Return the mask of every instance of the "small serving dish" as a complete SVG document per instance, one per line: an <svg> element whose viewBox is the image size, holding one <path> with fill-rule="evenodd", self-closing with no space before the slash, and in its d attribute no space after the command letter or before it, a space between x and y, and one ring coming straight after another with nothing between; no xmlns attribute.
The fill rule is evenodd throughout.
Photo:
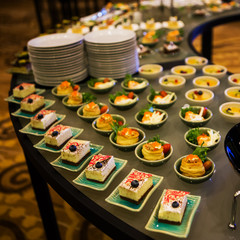
<svg viewBox="0 0 240 240"><path fill-rule="evenodd" d="M213 77L222 78L226 75L227 71L227 68L223 66L219 65L207 65L205 66L204 66L202 70L205 76L206 75L213 76Z"/></svg>
<svg viewBox="0 0 240 240"><path fill-rule="evenodd" d="M89 88L94 92L100 94L106 93L110 91L115 86L117 81L111 78L98 78L96 79L90 79L87 83ZM104 84L97 84L99 83L103 82L102 83Z"/></svg>
<svg viewBox="0 0 240 240"><path fill-rule="evenodd" d="M215 130L208 128L201 127L199 128L193 128L189 130L185 133L184 138L185 142L192 148L194 149L201 146L204 148L209 148L209 150L212 150L217 147L221 140L221 136L219 132ZM208 145L204 145L205 143L208 139L209 136L212 142ZM202 138L200 137L201 135L202 137Z"/></svg>
<svg viewBox="0 0 240 240"><path fill-rule="evenodd" d="M226 89L224 92L225 97L227 101L240 101L240 86L237 87L236 85L235 87L231 87Z"/></svg>
<svg viewBox="0 0 240 240"><path fill-rule="evenodd" d="M67 103L69 98L69 96L65 96L62 100L63 105L70 109L75 110L76 110L84 104L86 103L84 103L73 105Z"/></svg>
<svg viewBox="0 0 240 240"><path fill-rule="evenodd" d="M164 90L173 91L179 91L185 86L186 80L184 77L177 75L165 75L159 79L159 83Z"/></svg>
<svg viewBox="0 0 240 240"><path fill-rule="evenodd" d="M157 64L146 64L139 67L138 71L140 76L149 80L154 80L160 77L161 74L163 70L163 67L161 65Z"/></svg>
<svg viewBox="0 0 240 240"><path fill-rule="evenodd" d="M220 83L220 82L216 77L206 76L200 76L193 79L193 84L195 87L204 88L214 91L215 90L219 87Z"/></svg>
<svg viewBox="0 0 240 240"><path fill-rule="evenodd" d="M190 90L185 93L185 97L189 102L190 104L194 104L198 105L198 104L203 106L207 106L212 103L212 102L214 98L214 94L211 90L200 88L195 88Z"/></svg>
<svg viewBox="0 0 240 240"><path fill-rule="evenodd" d="M165 155L164 153L164 157L163 159L155 160L149 160L145 159L142 153L142 149L143 145L147 143L149 141L144 141L135 148L135 154L136 156L143 164L153 166L157 166L161 165L169 160L172 155L173 151L173 149L172 144L169 150ZM167 141L161 140L160 141L164 144L170 144Z"/></svg>
<svg viewBox="0 0 240 240"><path fill-rule="evenodd" d="M185 58L185 64L188 65L195 67L197 70L201 70L203 67L204 66L208 64L208 59L204 57L198 56L193 56Z"/></svg>
<svg viewBox="0 0 240 240"><path fill-rule="evenodd" d="M235 86L240 86L240 73L236 73L238 74L233 74L228 77L228 81L230 85Z"/></svg>
<svg viewBox="0 0 240 240"><path fill-rule="evenodd" d="M59 98L63 98L69 95L70 94L58 94L57 91L57 87L59 86L54 87L51 91L51 93L55 96ZM74 85L74 88L72 88L76 91L80 91L80 86L78 85Z"/></svg>
<svg viewBox="0 0 240 240"><path fill-rule="evenodd" d="M224 103L219 107L219 111L221 115L227 122L234 123L239 123L240 121L240 102L228 102Z"/></svg>
<svg viewBox="0 0 240 240"><path fill-rule="evenodd" d="M209 122L212 117L213 114L212 113L208 108L199 106L186 106L188 107L183 107L179 112L179 116L182 121L188 126L192 128L197 127L201 127L205 125ZM200 114L203 118L202 120L198 120L190 119L192 120L186 119L185 120L185 115L189 110L195 114ZM202 109L203 107L203 111Z"/></svg>
<svg viewBox="0 0 240 240"><path fill-rule="evenodd" d="M194 66L182 65L178 65L180 66L176 66L171 69L172 74L181 75L179 76L185 77L186 80L193 78L196 72L196 68L192 67Z"/></svg>
<svg viewBox="0 0 240 240"><path fill-rule="evenodd" d="M149 84L148 80L147 80L144 78L134 77L130 79L126 79L121 82L121 87L125 90L129 92L139 93L142 92L147 88Z"/></svg>
<svg viewBox="0 0 240 240"><path fill-rule="evenodd" d="M144 141L145 137L145 134L141 129L133 127L127 127L130 128L139 132L139 141L137 143L129 145L123 145L117 144L115 140L116 134L115 132L112 132L109 137L109 139L112 145L118 149L122 151L130 151L134 150L137 145Z"/></svg>

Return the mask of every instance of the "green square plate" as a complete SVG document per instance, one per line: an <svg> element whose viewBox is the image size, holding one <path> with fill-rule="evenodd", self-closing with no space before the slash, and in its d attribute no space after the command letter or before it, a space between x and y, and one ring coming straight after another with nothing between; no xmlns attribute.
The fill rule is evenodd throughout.
<svg viewBox="0 0 240 240"><path fill-rule="evenodd" d="M73 181L75 184L90 188L96 190L102 191L106 189L119 172L124 168L127 163L127 160L120 159L118 158L114 158L116 167L115 169L110 175L104 183L100 183L88 180L85 175L85 171L84 171L75 179Z"/></svg>
<svg viewBox="0 0 240 240"><path fill-rule="evenodd" d="M157 188L159 186L163 179L163 177L152 174L153 178L153 187L149 192L144 198L139 205L135 204L121 198L120 197L118 187L105 199L105 201L111 204L116 205L123 208L127 209L131 211L137 212L141 211L145 204L152 194ZM130 173L128 175L133 171L136 169L132 169Z"/></svg>
<svg viewBox="0 0 240 240"><path fill-rule="evenodd" d="M155 208L148 222L145 227L148 231L158 232L160 233L167 234L172 236L181 238L185 238L188 236L193 219L193 218L198 207L200 203L201 197L199 196L192 195L188 195L187 198L188 200L186 209L183 217L182 222L180 225L176 225L172 224L158 222L158 212L160 207L160 203L163 196L166 190L164 190L162 195Z"/></svg>
<svg viewBox="0 0 240 240"><path fill-rule="evenodd" d="M15 112L11 114L14 115L12 116L26 118L28 119L36 115L36 112L32 113L28 113L22 112L20 108ZM45 106L41 109L39 109L39 111L42 110L47 109L52 106L55 102L54 100L46 99L43 101L45 102Z"/></svg>
<svg viewBox="0 0 240 240"><path fill-rule="evenodd" d="M61 156L60 155L57 159L50 163L54 166L58 167L71 171L75 172L80 171L93 156L94 155L98 154L103 148L104 147L100 145L90 144L90 155L88 155L85 157L83 159L79 164L78 166L75 166L68 164L62 162Z"/></svg>
<svg viewBox="0 0 240 240"><path fill-rule="evenodd" d="M12 96L14 95L12 95L8 97L3 100L14 103L20 104L21 100L22 99L16 99ZM45 89L42 89L36 88L35 94L39 95L45 92Z"/></svg>
<svg viewBox="0 0 240 240"><path fill-rule="evenodd" d="M47 132L49 128L53 126L58 124L65 119L66 115L58 114L56 114L57 117L57 121L51 126L45 130L41 130L35 129L32 128L30 123L28 124L23 128L19 130L21 133L33 135L38 136L42 136Z"/></svg>
<svg viewBox="0 0 240 240"><path fill-rule="evenodd" d="M40 150L43 150L55 153L59 153L60 152L62 148L60 149L55 149L51 147L46 146L44 138L41 141L34 145L34 147ZM79 136L83 131L83 129L71 127L73 137L72 135L72 138L75 138Z"/></svg>

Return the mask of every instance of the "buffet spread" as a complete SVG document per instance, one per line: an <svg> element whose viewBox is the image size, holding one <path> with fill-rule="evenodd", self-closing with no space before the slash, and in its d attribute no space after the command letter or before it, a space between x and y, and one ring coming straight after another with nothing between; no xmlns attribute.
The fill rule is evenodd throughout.
<svg viewBox="0 0 240 240"><path fill-rule="evenodd" d="M193 239L213 239L218 232L218 239L226 239L227 235L237 240L237 233L226 230L230 215L232 195L226 196L224 192L228 189L234 191L239 184L239 179L234 176L225 156L222 138L232 126L240 121L240 74L228 75L226 67L209 63L207 58L195 55L180 47L187 31L187 23L171 15L168 21L157 22L152 18L138 24L132 22L131 13L128 5L122 4L110 13L114 16L101 21L89 19L84 22L78 22L64 33L57 33L38 37L28 42L28 49L35 83L22 82L21 78L17 78L18 85L13 88L13 95L9 96L6 100L15 104L16 111L10 113L19 119L23 128L18 131L28 136L39 153L65 178L77 189L115 216L149 237L155 239L171 239L175 237ZM223 3L195 9L192 17L198 15L196 22L199 23L199 17L212 17L209 12L217 12L216 7L223 9L226 5L238 8L232 3ZM216 201L220 201L229 207L221 208ZM198 232L200 224L207 231ZM107 5L106 10L110 11L113 6ZM115 29L114 20L120 22ZM52 85L53 89L43 87ZM222 216L227 218L218 222ZM139 38L139 28L142 34Z"/></svg>

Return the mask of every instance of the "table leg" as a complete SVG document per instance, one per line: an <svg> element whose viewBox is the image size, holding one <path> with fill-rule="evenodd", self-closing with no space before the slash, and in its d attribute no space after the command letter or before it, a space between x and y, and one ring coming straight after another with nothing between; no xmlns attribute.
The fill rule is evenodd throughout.
<svg viewBox="0 0 240 240"><path fill-rule="evenodd" d="M202 33L202 55L208 59L210 62L212 59L212 44L213 36L212 29L213 31L212 27L206 27Z"/></svg>
<svg viewBox="0 0 240 240"><path fill-rule="evenodd" d="M56 219L55 213L54 211L52 202L47 183L46 182L38 172L32 164L30 160L28 159L27 154L25 154L26 162L28 166L29 173L31 178L32 184L35 194L39 209L43 224L45 230L46 236L48 240L61 240Z"/></svg>

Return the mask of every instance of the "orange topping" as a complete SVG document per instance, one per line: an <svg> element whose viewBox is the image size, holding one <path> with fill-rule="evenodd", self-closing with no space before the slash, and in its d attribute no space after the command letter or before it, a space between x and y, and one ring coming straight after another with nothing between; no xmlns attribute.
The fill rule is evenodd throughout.
<svg viewBox="0 0 240 240"><path fill-rule="evenodd" d="M96 82L94 85L94 87L96 87L103 84L102 82Z"/></svg>
<svg viewBox="0 0 240 240"><path fill-rule="evenodd" d="M187 162L195 162L196 160L200 160L199 159L198 155L195 155L191 154L186 157Z"/></svg>
<svg viewBox="0 0 240 240"><path fill-rule="evenodd" d="M121 100L125 100L129 98L125 95L120 95L122 96L117 96L115 99L114 103L117 103L123 101Z"/></svg>
<svg viewBox="0 0 240 240"><path fill-rule="evenodd" d="M131 81L128 82L128 88L134 88L138 85L140 84L136 81L131 80Z"/></svg>
<svg viewBox="0 0 240 240"><path fill-rule="evenodd" d="M70 86L70 82L66 81L63 81L61 84L61 88L62 87L66 88Z"/></svg>
<svg viewBox="0 0 240 240"><path fill-rule="evenodd" d="M142 117L142 122L149 120L153 114L152 112L146 111L144 114L143 119Z"/></svg>
<svg viewBox="0 0 240 240"><path fill-rule="evenodd" d="M94 108L96 104L94 102L90 102L88 105L89 108Z"/></svg>
<svg viewBox="0 0 240 240"><path fill-rule="evenodd" d="M137 132L139 131L129 128L123 128L122 130L118 132L118 135L123 135L121 136L128 135L132 135L132 136L140 133Z"/></svg>
<svg viewBox="0 0 240 240"><path fill-rule="evenodd" d="M201 135L197 137L197 141L199 145L203 145L202 144L204 145L204 143L210 140L210 137L204 133L202 134Z"/></svg>
<svg viewBox="0 0 240 240"><path fill-rule="evenodd" d="M74 97L76 97L78 95L78 91L74 91L70 94Z"/></svg>

